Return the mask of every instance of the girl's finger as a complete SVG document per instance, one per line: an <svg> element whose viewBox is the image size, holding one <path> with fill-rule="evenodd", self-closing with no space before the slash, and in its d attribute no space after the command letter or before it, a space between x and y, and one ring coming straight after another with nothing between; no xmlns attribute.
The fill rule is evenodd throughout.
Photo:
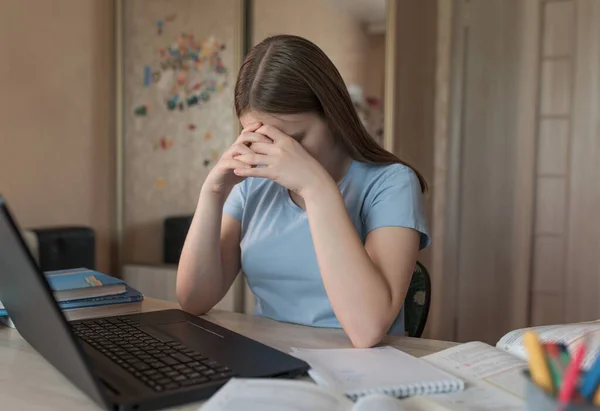
<svg viewBox="0 0 600 411"><path fill-rule="evenodd" d="M258 122L256 122L249 124L247 127L243 128L242 132L239 134L243 134L245 132L253 132L255 131L262 126L262 123Z"/></svg>
<svg viewBox="0 0 600 411"><path fill-rule="evenodd" d="M258 154L270 155L274 155L279 149L275 145L271 143L266 143L259 142L255 143L250 144L250 150Z"/></svg>
<svg viewBox="0 0 600 411"><path fill-rule="evenodd" d="M271 164L270 158L268 156L257 154L253 152L253 153L242 154L236 157L236 159L244 163L252 165L252 166L267 165Z"/></svg>
<svg viewBox="0 0 600 411"><path fill-rule="evenodd" d="M268 137L264 135L258 133L250 132L243 132L238 138L236 142L237 143L242 143L247 145L251 143L263 142L264 143L272 143L273 141Z"/></svg>
<svg viewBox="0 0 600 411"><path fill-rule="evenodd" d="M276 177L272 168L237 168L233 170L235 174L242 177L250 177L267 178L275 181Z"/></svg>
<svg viewBox="0 0 600 411"><path fill-rule="evenodd" d="M251 168L252 166L244 162L234 159L225 159L219 162L219 166L224 170L228 170L243 169Z"/></svg>
<svg viewBox="0 0 600 411"><path fill-rule="evenodd" d="M235 143L235 144L231 146L227 153L227 156L232 157L239 156L237 155L244 154L252 154L253 152L247 145L240 143Z"/></svg>

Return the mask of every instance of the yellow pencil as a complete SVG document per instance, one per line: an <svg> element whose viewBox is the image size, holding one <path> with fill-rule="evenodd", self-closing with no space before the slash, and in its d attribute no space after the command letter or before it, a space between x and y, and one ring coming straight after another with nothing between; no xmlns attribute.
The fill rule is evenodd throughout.
<svg viewBox="0 0 600 411"><path fill-rule="evenodd" d="M540 388L549 393L553 393L553 385L551 376L542 345L536 333L529 331L524 334L524 344L527 351L530 371L532 379Z"/></svg>

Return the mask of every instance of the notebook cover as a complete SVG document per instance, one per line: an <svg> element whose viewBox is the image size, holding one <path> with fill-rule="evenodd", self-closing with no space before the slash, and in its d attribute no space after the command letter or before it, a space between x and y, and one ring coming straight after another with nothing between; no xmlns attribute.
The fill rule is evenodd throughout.
<svg viewBox="0 0 600 411"><path fill-rule="evenodd" d="M81 268L67 270L51 271L45 273L48 282L53 291L65 291L86 288L108 286L125 284L125 282L119 279L96 271L82 268Z"/></svg>

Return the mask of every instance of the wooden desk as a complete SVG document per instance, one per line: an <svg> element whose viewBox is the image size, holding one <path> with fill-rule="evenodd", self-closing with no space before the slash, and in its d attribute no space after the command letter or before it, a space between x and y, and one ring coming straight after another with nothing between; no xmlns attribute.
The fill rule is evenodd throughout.
<svg viewBox="0 0 600 411"><path fill-rule="evenodd" d="M24 341L16 330L0 326L0 402L4 410L75 410L82 411L100 409L87 396L76 388ZM285 352L289 352L290 347L307 348L341 348L352 346L342 330L322 329L282 323L263 318L222 311L214 311L204 316L209 320L227 328ZM421 356L436 352L455 345L454 343L405 337L387 337L383 343L400 349L415 356ZM141 310L125 307L114 307L89 309L82 312L72 312L67 315L71 319L91 318L101 316L132 314ZM146 312L180 307L174 303L147 298L142 304L141 312ZM198 410L200 402L183 407L173 408L179 410Z"/></svg>

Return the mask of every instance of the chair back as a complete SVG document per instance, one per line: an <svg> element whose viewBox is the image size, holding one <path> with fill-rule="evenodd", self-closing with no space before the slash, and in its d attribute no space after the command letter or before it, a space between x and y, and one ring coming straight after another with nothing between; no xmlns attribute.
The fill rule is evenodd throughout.
<svg viewBox="0 0 600 411"><path fill-rule="evenodd" d="M417 262L406 297L404 306L405 318L405 325L406 335L412 337L421 337L427 321L430 306L431 296L431 282L429 274L426 268L419 262Z"/></svg>

